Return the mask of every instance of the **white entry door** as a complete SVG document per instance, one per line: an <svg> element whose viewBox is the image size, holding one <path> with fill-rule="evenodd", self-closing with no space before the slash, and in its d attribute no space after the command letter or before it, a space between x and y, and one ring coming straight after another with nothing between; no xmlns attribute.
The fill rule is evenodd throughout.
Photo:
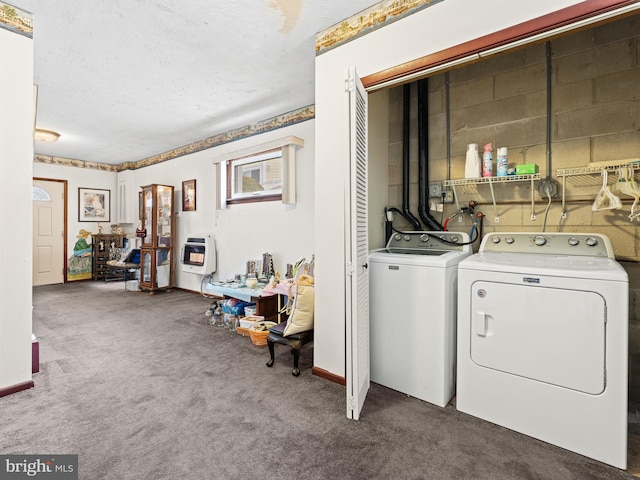
<svg viewBox="0 0 640 480"><path fill-rule="evenodd" d="M346 220L346 337L347 417L358 420L370 385L369 322L368 242L367 147L368 142L367 107L367 94L354 68L350 68L346 81L346 90L349 97L350 125L350 155L348 181L348 186L345 190Z"/></svg>
<svg viewBox="0 0 640 480"><path fill-rule="evenodd" d="M33 286L64 283L64 239L65 183L59 181L33 180L33 278L32 282Z"/></svg>

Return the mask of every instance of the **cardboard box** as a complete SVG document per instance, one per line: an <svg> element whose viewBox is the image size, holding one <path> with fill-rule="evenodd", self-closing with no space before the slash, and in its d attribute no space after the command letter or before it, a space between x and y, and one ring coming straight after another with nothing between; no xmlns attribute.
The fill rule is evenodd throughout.
<svg viewBox="0 0 640 480"><path fill-rule="evenodd" d="M537 164L531 164L533 163L529 164L516 165L516 175L520 175L533 174L538 173L538 168Z"/></svg>

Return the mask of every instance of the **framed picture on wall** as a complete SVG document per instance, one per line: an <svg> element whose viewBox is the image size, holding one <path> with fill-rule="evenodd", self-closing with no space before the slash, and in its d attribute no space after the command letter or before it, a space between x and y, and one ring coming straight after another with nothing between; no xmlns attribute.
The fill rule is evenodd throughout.
<svg viewBox="0 0 640 480"><path fill-rule="evenodd" d="M78 193L79 196L78 203L79 222L110 222L110 190L83 188L79 188Z"/></svg>
<svg viewBox="0 0 640 480"><path fill-rule="evenodd" d="M196 179L185 181L182 182L182 211L196 211Z"/></svg>

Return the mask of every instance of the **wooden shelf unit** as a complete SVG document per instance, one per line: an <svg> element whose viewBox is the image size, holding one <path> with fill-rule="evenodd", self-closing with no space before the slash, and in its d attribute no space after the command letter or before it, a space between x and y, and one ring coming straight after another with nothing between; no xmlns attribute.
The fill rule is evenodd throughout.
<svg viewBox="0 0 640 480"><path fill-rule="evenodd" d="M92 237L92 276L93 280L104 280L107 274L107 261L119 258L120 250L125 247L125 234L94 234Z"/></svg>

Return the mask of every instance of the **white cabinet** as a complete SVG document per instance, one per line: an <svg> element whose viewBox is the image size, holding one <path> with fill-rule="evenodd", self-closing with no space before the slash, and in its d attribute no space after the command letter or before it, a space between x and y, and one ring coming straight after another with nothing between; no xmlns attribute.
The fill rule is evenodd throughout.
<svg viewBox="0 0 640 480"><path fill-rule="evenodd" d="M125 170L117 173L117 179L118 183L117 192L117 223L122 224L132 224L138 222L137 203L137 191L134 187L134 170Z"/></svg>

